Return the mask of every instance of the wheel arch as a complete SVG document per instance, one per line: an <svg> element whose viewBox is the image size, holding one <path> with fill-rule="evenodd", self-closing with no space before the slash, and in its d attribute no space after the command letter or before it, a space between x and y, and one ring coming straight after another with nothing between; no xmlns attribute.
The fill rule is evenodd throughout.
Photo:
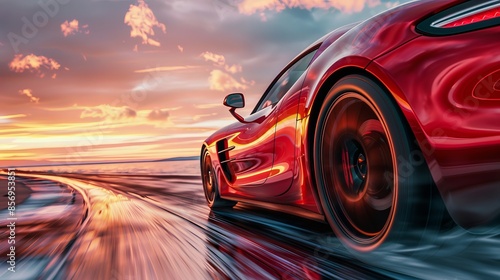
<svg viewBox="0 0 500 280"><path fill-rule="evenodd" d="M206 143L203 143L200 150L200 159L203 155L204 151L208 149L208 147Z"/></svg>
<svg viewBox="0 0 500 280"><path fill-rule="evenodd" d="M307 147L307 158L309 165L310 170L314 170L314 162L313 158L314 150L314 144L313 146L317 123L320 113L321 107L325 99L327 94L333 86L336 83L344 77L355 74L362 74L367 71L359 67L347 67L338 70L331 74L320 87L314 99L313 103L311 107L307 126L307 130L306 139L308 144ZM314 188L317 193L316 182L313 182Z"/></svg>
<svg viewBox="0 0 500 280"><path fill-rule="evenodd" d="M201 169L202 163L205 151L209 150L208 149L208 145L205 143L204 142L201 146L200 152L199 156L200 154L200 163L199 161L200 167L200 171Z"/></svg>
<svg viewBox="0 0 500 280"><path fill-rule="evenodd" d="M398 88L394 88L395 84L391 80L387 81L388 77L381 78L375 73L370 71L365 68L350 66L339 69L331 74L320 87L313 101L308 118L306 137L307 144L306 149L308 168L315 170L313 155L314 155L314 138L321 107L328 93L335 84L343 78L352 75L360 75L365 77L378 84L392 101L396 109L403 118L402 119L410 135L414 140L417 147L422 150L422 145L425 144L426 139L418 122L407 102L405 97ZM320 195L313 175L311 181L316 196ZM432 161L427 154L423 153L428 168ZM386 83L382 82L383 79Z"/></svg>

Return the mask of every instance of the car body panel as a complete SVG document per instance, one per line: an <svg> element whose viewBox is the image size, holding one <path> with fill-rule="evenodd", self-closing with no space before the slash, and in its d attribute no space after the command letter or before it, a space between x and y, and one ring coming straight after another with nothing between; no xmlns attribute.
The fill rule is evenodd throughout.
<svg viewBox="0 0 500 280"><path fill-rule="evenodd" d="M300 98L297 119L297 143L299 154L296 159L299 164L298 173L288 193L280 198L287 202L322 214L322 212L315 186L311 150L309 148L313 146L313 139L309 136L314 133L316 119L310 117L313 109L314 101L318 100L318 96L325 95L333 84L329 83L329 78L346 69L364 69L376 58L390 52L422 35L415 32L414 27L417 20L430 14L430 11L442 10L464 1L449 0L447 1L427 1L413 2L388 11L353 27L349 26L345 29L337 29L328 36L324 38L325 42L331 42L331 45L323 46L319 49L320 56L310 65Z"/></svg>
<svg viewBox="0 0 500 280"><path fill-rule="evenodd" d="M500 26L473 32L443 37L420 37L401 47L398 51L376 59L368 70L378 75L385 71L384 80L391 80L395 82L390 87L392 92L398 92L398 102L401 108L405 108L406 119L413 120L412 128L430 168L432 175L452 217L461 224L468 227L490 221L500 213L500 121L500 88L495 88L496 83L500 83L500 50L497 38L491 34L500 34Z"/></svg>
<svg viewBox="0 0 500 280"><path fill-rule="evenodd" d="M365 21L352 28L325 49L319 58L315 60L309 71L304 87L311 90L308 92L303 92L307 97L304 104L300 104L299 113L301 117L308 116L311 112L313 102L321 91L328 79L343 68L353 67L363 69L367 67L370 62L376 58L392 51L404 44L420 36L415 30L415 25L418 20L431 14L431 11L438 11L459 3L463 2L463 0L454 0L432 1L427 0L409 3L390 10Z"/></svg>
<svg viewBox="0 0 500 280"><path fill-rule="evenodd" d="M234 149L228 151L231 162L229 162L230 168L234 171L235 177L233 184L235 188L257 187L265 183L270 174L273 163L275 148L275 138L276 116L278 111L274 108L269 107L262 110L256 114L259 121L246 123L239 123L239 126L235 128L235 133L227 137L228 147L234 147Z"/></svg>
<svg viewBox="0 0 500 280"><path fill-rule="evenodd" d="M468 227L483 223L499 216L500 204L496 203L500 194L500 82L496 83L496 79L500 79L500 54L491 33L500 31L499 27L442 37L423 36L414 29L419 21L441 11L466 1L462 0L446 0L440 1L424 0L409 3L390 10L361 23L337 29L310 46L321 44L308 70L273 110L273 116L263 128L265 137L244 138L243 124L234 124L220 130L206 140L205 145L211 153L217 172L221 197L234 200L264 202L301 208L316 214L323 214L314 180L314 168L312 153L318 110L323 98L336 81L345 75L362 73L381 83L393 97L418 141L439 190L451 215L460 226ZM228 179L217 157L216 142L222 139L230 139L230 144L239 145L255 158L259 155L261 161L266 163L265 173L251 185L238 184ZM259 141L273 142L275 147L258 148ZM258 112L245 119L251 121L259 118ZM234 170L245 170L239 167Z"/></svg>

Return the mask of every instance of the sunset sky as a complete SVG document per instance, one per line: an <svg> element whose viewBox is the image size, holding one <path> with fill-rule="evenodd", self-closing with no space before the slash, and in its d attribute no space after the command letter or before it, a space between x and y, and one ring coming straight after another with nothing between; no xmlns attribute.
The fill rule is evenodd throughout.
<svg viewBox="0 0 500 280"><path fill-rule="evenodd" d="M101 161L160 159L181 156L197 156L204 139L216 130L235 121L222 104L223 97L230 92L244 92L247 99L247 108L239 111L244 115L249 113L265 89L282 67L303 49L320 37L332 30L346 24L366 19L403 1L363 0L141 0L128 1L117 0L0 0L0 136L1 166L48 164L65 164Z"/></svg>

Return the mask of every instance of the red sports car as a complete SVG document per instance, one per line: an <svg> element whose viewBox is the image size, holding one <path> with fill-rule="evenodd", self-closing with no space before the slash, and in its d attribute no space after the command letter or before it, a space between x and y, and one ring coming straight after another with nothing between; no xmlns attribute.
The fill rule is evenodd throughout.
<svg viewBox="0 0 500 280"><path fill-rule="evenodd" d="M446 211L439 209L440 202L458 225L469 228L498 221L500 206L500 1L424 0L409 3L390 10L363 22L337 29L313 44L289 63L273 81L248 117L239 116L234 110L245 106L244 96L239 93L229 94L223 102L239 121L216 132L205 141L201 150L201 169L205 195L210 207L232 207L238 202L247 202L328 222L343 244L356 252L372 251L388 241L399 238L416 225L431 225L434 217Z"/></svg>

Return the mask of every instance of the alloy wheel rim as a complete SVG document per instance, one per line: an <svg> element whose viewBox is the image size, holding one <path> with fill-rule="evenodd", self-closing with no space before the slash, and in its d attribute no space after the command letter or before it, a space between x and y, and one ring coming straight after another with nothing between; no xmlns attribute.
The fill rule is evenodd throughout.
<svg viewBox="0 0 500 280"><path fill-rule="evenodd" d="M211 159L209 155L207 154L206 154L204 159L203 182L205 194L207 201L211 202L214 200L215 194L214 181L214 177L212 169Z"/></svg>
<svg viewBox="0 0 500 280"><path fill-rule="evenodd" d="M330 108L324 127L321 142L321 165L327 200L335 218L336 224L344 236L362 246L369 246L379 242L386 236L392 224L395 212L397 184L394 175L393 153L384 125L376 111L369 101L355 93L347 93L338 98Z"/></svg>

